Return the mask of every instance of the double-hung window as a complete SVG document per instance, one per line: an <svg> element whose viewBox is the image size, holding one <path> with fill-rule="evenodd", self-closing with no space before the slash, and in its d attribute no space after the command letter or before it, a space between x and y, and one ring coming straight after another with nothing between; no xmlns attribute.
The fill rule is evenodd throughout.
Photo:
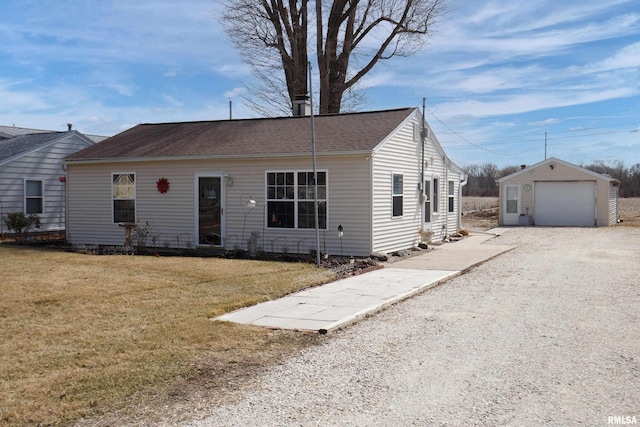
<svg viewBox="0 0 640 427"><path fill-rule="evenodd" d="M392 217L398 217L403 215L403 174L392 174Z"/></svg>
<svg viewBox="0 0 640 427"><path fill-rule="evenodd" d="M27 214L41 214L44 212L43 193L43 180L34 180L26 179L24 185L25 203L25 207L24 212Z"/></svg>
<svg viewBox="0 0 640 427"><path fill-rule="evenodd" d="M135 173L114 173L112 176L112 189L113 211L113 222L116 223L128 222L132 223L136 222L136 198Z"/></svg>
<svg viewBox="0 0 640 427"><path fill-rule="evenodd" d="M433 182L433 195L432 199L433 209L433 213L438 213L439 211L439 179L434 177Z"/></svg>
<svg viewBox="0 0 640 427"><path fill-rule="evenodd" d="M432 203L431 196L432 192L431 185L431 180L425 180L424 183L424 222L427 223L431 222L431 209Z"/></svg>
<svg viewBox="0 0 640 427"><path fill-rule="evenodd" d="M455 211L455 186L454 181L448 181L448 212L451 213Z"/></svg>
<svg viewBox="0 0 640 427"><path fill-rule="evenodd" d="M267 228L295 228L302 229L315 228L315 186L313 180L313 172L307 171L286 171L282 172L267 172L266 188L267 210ZM326 229L327 225L327 171L317 172L318 204L319 229Z"/></svg>

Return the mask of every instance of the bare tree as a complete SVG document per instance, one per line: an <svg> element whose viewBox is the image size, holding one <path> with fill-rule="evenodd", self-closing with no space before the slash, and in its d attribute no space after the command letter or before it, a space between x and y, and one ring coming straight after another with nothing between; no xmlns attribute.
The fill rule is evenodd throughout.
<svg viewBox="0 0 640 427"><path fill-rule="evenodd" d="M359 102L358 83L378 63L396 56L409 56L417 52L427 40L433 24L446 11L445 0L340 0L326 1L316 0L315 5L315 23L316 53L320 83L320 113L339 113L349 99ZM305 94L307 89L307 42L310 36L308 0L228 0L222 19L227 34L261 83L250 90L261 101L274 107L273 102L280 102L286 93L289 107L297 95Z"/></svg>
<svg viewBox="0 0 640 427"><path fill-rule="evenodd" d="M308 0L229 0L222 16L222 22L229 37L259 81L259 85L248 88L255 98L248 100L253 109L267 115L271 109L291 112L290 105L297 95L307 94L307 71L308 53L307 49L308 27Z"/></svg>

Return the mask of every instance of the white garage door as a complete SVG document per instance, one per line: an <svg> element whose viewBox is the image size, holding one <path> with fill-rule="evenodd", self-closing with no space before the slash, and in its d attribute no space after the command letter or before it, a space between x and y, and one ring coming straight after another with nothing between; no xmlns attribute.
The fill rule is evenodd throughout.
<svg viewBox="0 0 640 427"><path fill-rule="evenodd" d="M544 226L595 226L595 189L596 185L594 181L583 181L579 182L534 182L534 224Z"/></svg>

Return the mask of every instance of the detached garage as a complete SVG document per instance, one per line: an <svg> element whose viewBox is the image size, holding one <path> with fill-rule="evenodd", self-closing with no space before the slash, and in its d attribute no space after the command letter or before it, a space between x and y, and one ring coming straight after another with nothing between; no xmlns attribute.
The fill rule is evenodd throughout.
<svg viewBox="0 0 640 427"><path fill-rule="evenodd" d="M619 181L607 175L600 174L555 158L550 158L544 161L528 167L498 180L500 195L500 225L572 226L577 227L606 226L615 224L618 218L617 201Z"/></svg>

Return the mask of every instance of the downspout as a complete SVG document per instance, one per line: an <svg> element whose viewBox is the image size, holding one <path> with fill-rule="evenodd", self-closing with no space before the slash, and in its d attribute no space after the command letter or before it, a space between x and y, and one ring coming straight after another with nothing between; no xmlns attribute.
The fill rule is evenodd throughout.
<svg viewBox="0 0 640 427"><path fill-rule="evenodd" d="M370 185L369 198L370 196L369 205L369 211L371 228L369 234L369 243L370 253L375 253L374 242L374 237L377 224L374 221L374 178L375 180L374 171L374 162L375 152L372 151L366 160L369 162L369 181Z"/></svg>
<svg viewBox="0 0 640 427"><path fill-rule="evenodd" d="M422 229L426 215L424 198L425 190L424 186L425 180L425 159L426 129L425 118L426 102L426 98L423 97L422 116L421 143L421 175L421 180L418 187L420 191L420 195L418 199L420 201L422 214L419 223L419 229Z"/></svg>
<svg viewBox="0 0 640 427"><path fill-rule="evenodd" d="M615 188L615 214L616 218L615 219L615 224L623 222L620 218L619 207L619 196L620 182L616 183L613 184Z"/></svg>
<svg viewBox="0 0 640 427"><path fill-rule="evenodd" d="M462 173L460 177L459 191L458 204L458 229L462 229L462 214L463 204L462 202L463 188L468 182L468 176L466 173Z"/></svg>
<svg viewBox="0 0 640 427"><path fill-rule="evenodd" d="M69 241L69 214L68 209L69 205L68 186L68 168L67 164L63 162L61 165L62 170L65 172L66 178L64 184L64 209L63 207L65 226L65 232L64 234L65 238L65 242L68 243Z"/></svg>
<svg viewBox="0 0 640 427"><path fill-rule="evenodd" d="M448 215L449 211L448 202L449 198L448 189L448 179L449 163L450 165L449 159L445 156L443 156L443 163L445 180L444 181L444 186L445 190L444 194L446 202L446 206L444 211L445 215L445 237L449 235L448 220Z"/></svg>

